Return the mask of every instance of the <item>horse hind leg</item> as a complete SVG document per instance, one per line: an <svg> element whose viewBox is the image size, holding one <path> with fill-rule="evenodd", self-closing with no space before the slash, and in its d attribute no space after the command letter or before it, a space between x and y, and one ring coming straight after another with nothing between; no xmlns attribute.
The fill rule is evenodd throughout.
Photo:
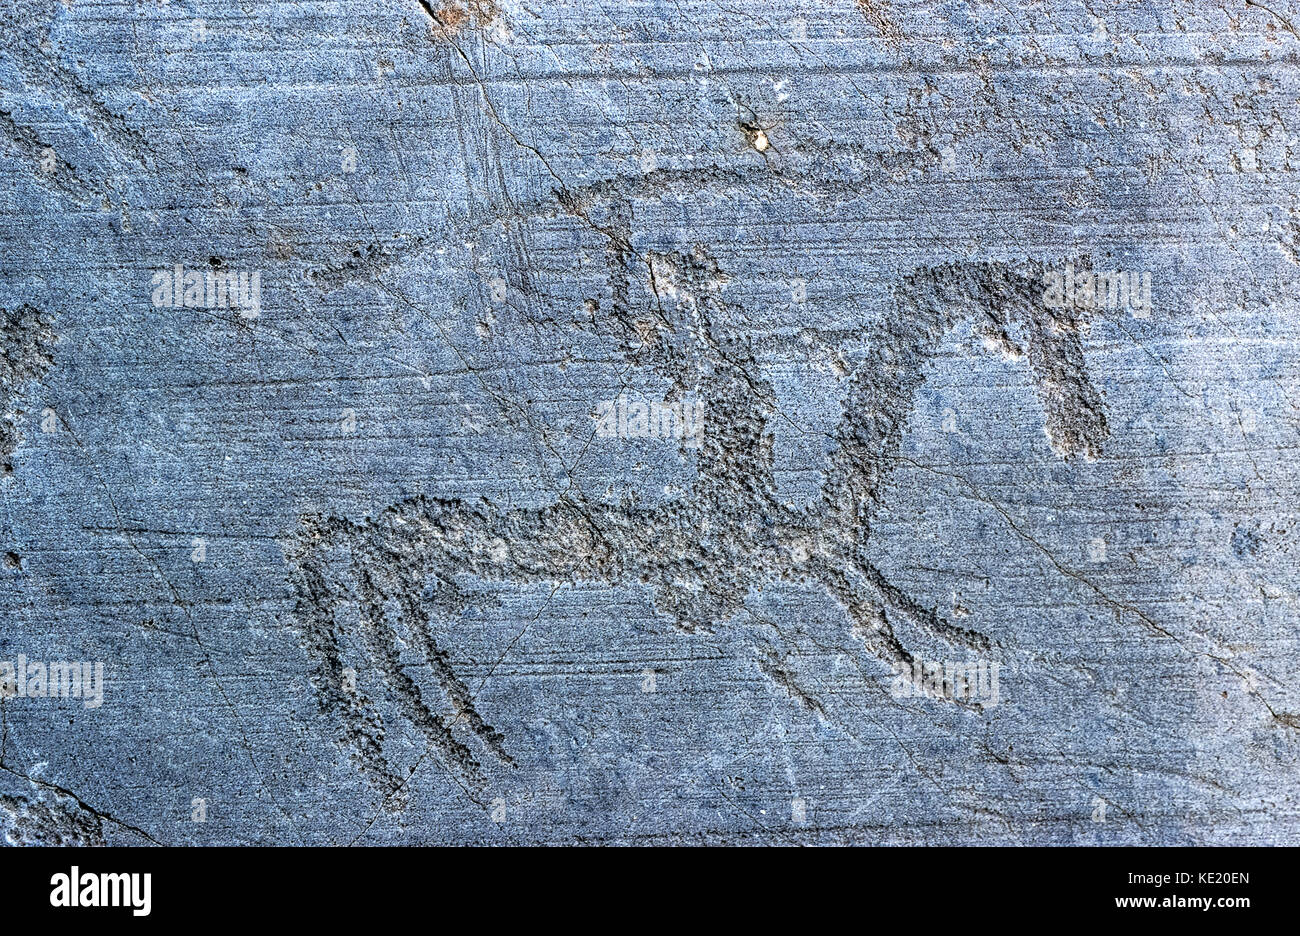
<svg viewBox="0 0 1300 936"><path fill-rule="evenodd" d="M424 700L420 686L405 669L402 663L396 634L386 619L385 610L388 597L373 571L358 563L354 569L358 603L358 618L362 637L366 645L370 662L377 669L389 692L410 724L424 734L431 747L439 753L448 764L476 788L487 784L480 762L471 750L454 735L444 719L430 708Z"/></svg>
<svg viewBox="0 0 1300 936"><path fill-rule="evenodd" d="M448 653L438 645L431 628L429 612L425 603L420 600L418 581L408 581L400 593L398 601L407 631L415 646L423 655L427 666L450 703L455 714L453 724L465 723L474 735L506 766L517 766L505 748L503 735L491 725L487 723L475 706L474 695L453 668ZM441 603L450 614L463 609L463 603L454 601Z"/></svg>

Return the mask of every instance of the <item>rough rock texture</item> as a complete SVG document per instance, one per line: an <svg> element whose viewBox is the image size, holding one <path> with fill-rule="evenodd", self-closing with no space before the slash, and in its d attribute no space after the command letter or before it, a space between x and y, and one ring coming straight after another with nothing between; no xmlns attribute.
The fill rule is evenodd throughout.
<svg viewBox="0 0 1300 936"><path fill-rule="evenodd" d="M0 685L0 834L9 844L224 843L1300 843L1300 287L1300 10L1290 3L804 0L382 0L372 3L15 0L0 11L0 460L0 660L103 662L103 701ZM1046 283L1068 270L1072 282L1119 270L1092 300L1048 301ZM654 428L700 403L699 435ZM611 438L598 414L619 399L634 408Z"/></svg>

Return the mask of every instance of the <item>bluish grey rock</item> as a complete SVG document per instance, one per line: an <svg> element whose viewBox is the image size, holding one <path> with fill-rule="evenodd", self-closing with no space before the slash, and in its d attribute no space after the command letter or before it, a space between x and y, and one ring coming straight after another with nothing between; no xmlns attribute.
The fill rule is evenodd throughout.
<svg viewBox="0 0 1300 936"><path fill-rule="evenodd" d="M1286 5L911 2L387 0L370 6L163 2L111 6L19 0L5 8L0 66L1 394L0 825L9 844L689 843L1132 844L1300 842L1297 495L1300 491L1300 205L1297 22Z"/></svg>

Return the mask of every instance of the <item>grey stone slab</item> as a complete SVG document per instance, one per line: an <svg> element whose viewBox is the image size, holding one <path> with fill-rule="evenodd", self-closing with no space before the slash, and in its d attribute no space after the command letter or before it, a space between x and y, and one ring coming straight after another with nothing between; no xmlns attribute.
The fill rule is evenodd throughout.
<svg viewBox="0 0 1300 936"><path fill-rule="evenodd" d="M0 661L103 663L102 702L28 684L0 700L0 827L8 844L752 843L1294 844L1300 841L1297 518L1300 14L1286 4L925 3L918 0L383 1L378 3L16 1L0 13L0 393ZM1085 301L1098 271L1151 291ZM1054 301L1051 278L1070 270L1076 294ZM698 404L699 432L675 432ZM173 290L177 265L199 285Z"/></svg>

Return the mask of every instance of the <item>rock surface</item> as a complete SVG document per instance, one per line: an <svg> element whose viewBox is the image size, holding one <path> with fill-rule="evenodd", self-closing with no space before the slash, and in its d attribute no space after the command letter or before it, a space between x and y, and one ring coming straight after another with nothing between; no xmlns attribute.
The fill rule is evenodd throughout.
<svg viewBox="0 0 1300 936"><path fill-rule="evenodd" d="M9 844L757 843L1300 843L1300 520L1300 71L1300 15L1291 4L714 0L382 0L378 3L13 1L0 14L0 335L1 659L12 663L0 703L0 831Z"/></svg>

